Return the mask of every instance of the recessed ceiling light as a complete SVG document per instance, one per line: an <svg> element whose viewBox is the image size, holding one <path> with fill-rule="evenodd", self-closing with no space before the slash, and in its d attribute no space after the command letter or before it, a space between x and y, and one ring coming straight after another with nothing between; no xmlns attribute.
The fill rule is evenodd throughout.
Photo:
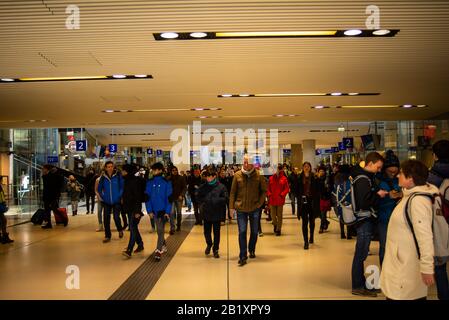
<svg viewBox="0 0 449 320"><path fill-rule="evenodd" d="M429 107L427 105L417 105L418 108L422 108Z"/></svg>
<svg viewBox="0 0 449 320"><path fill-rule="evenodd" d="M342 94L343 93L336 92L335 93L331 93L332 96L341 96Z"/></svg>
<svg viewBox="0 0 449 320"><path fill-rule="evenodd" d="M348 95L352 96L359 95L359 93L348 93Z"/></svg>
<svg viewBox="0 0 449 320"><path fill-rule="evenodd" d="M148 77L148 75L142 74L138 75L135 75L136 78L144 78Z"/></svg>
<svg viewBox="0 0 449 320"><path fill-rule="evenodd" d="M9 78L8 78L2 78L1 81L8 82L12 82L16 80Z"/></svg>
<svg viewBox="0 0 449 320"><path fill-rule="evenodd" d="M126 78L126 75L112 75L113 78L120 79Z"/></svg>
<svg viewBox="0 0 449 320"><path fill-rule="evenodd" d="M179 37L178 33L172 32L164 32L166 33L162 33L160 36L165 39L174 39Z"/></svg>
<svg viewBox="0 0 449 320"><path fill-rule="evenodd" d="M401 106L403 107L401 108L410 108L414 107L414 106L410 104L406 104Z"/></svg>
<svg viewBox="0 0 449 320"><path fill-rule="evenodd" d="M329 108L329 107L321 105L316 106L312 107L314 109L322 109Z"/></svg>
<svg viewBox="0 0 449 320"><path fill-rule="evenodd" d="M392 31L385 29L381 30L377 30L372 33L377 36L381 36L389 34Z"/></svg>
<svg viewBox="0 0 449 320"><path fill-rule="evenodd" d="M207 37L207 33L201 32L194 32L190 33L190 36L194 38L202 38Z"/></svg>
<svg viewBox="0 0 449 320"><path fill-rule="evenodd" d="M232 97L232 94L221 94L223 95L219 95L222 97Z"/></svg>
<svg viewBox="0 0 449 320"><path fill-rule="evenodd" d="M344 35L349 36L356 36L362 34L362 31L357 29L353 29L351 30L346 30L344 33Z"/></svg>
<svg viewBox="0 0 449 320"><path fill-rule="evenodd" d="M339 127L337 130L340 132L344 132L345 130L345 128L343 127Z"/></svg>
<svg viewBox="0 0 449 320"><path fill-rule="evenodd" d="M113 110L104 110L105 113L112 113L115 111Z"/></svg>
<svg viewBox="0 0 449 320"><path fill-rule="evenodd" d="M246 37L244 38L251 37L296 37L307 36L305 37L314 36L333 36L338 32L333 30L331 31L289 31L285 32L281 31L267 32L219 32L214 35L218 38L239 37Z"/></svg>
<svg viewBox="0 0 449 320"><path fill-rule="evenodd" d="M131 79L150 79L154 78L150 75L145 75L112 75L104 76L106 75L98 76L78 76L56 77L34 77L12 78L0 78L0 83L13 82L26 82L61 81L71 81L94 80L111 80L128 78Z"/></svg>
<svg viewBox="0 0 449 320"><path fill-rule="evenodd" d="M243 93L245 94L239 94L240 97L248 97L251 95L249 94Z"/></svg>
<svg viewBox="0 0 449 320"><path fill-rule="evenodd" d="M107 76L77 76L73 77L47 77L27 78L20 78L17 80L24 81L52 81L71 80L91 80L96 79L94 80L101 79L107 79Z"/></svg>

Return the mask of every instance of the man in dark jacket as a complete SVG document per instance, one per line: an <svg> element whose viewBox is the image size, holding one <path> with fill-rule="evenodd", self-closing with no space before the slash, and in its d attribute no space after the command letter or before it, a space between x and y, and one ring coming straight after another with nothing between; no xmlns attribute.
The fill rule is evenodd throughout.
<svg viewBox="0 0 449 320"><path fill-rule="evenodd" d="M291 201L292 213L294 216L296 213L296 205L298 208L298 212L299 210L300 203L298 197L299 177L299 168L295 167L294 169L288 177L289 188L290 190L289 197Z"/></svg>
<svg viewBox="0 0 449 320"><path fill-rule="evenodd" d="M356 202L352 204L355 212L375 212L377 208L379 200L389 193L384 190L377 190L374 181L376 173L381 171L384 161L383 157L378 152L370 152L366 158L364 167L356 166L351 173L351 177L353 181L357 179L354 183L354 188L353 186L355 201ZM374 232L375 224L375 218L369 217L359 222L355 227L357 231L357 238L355 252L352 265L352 294L373 297L377 296L376 292L368 290L365 285L366 281L365 276L364 262L368 255L370 243Z"/></svg>
<svg viewBox="0 0 449 320"><path fill-rule="evenodd" d="M191 197L191 199L193 204L195 217L196 220L195 225L202 225L202 220L200 216L198 202L195 195L197 190L202 183L202 180L200 174L200 170L198 169L194 169L194 174L189 177L188 180L188 191Z"/></svg>
<svg viewBox="0 0 449 320"><path fill-rule="evenodd" d="M228 196L229 194L231 189L232 183L232 178L228 176L226 176L226 172L224 168L221 168L219 176L219 182L225 186ZM232 218L231 213L229 207L229 198L226 203L227 209L227 213L230 224L232 220ZM224 222L226 219L226 212L224 216Z"/></svg>
<svg viewBox="0 0 449 320"><path fill-rule="evenodd" d="M47 223L41 227L44 229L48 229L52 228L51 217L51 210L56 215L58 214L59 200L60 196L64 183L64 179L62 175L58 173L58 169L51 165L47 164L43 166L43 200L44 204L45 216L43 221Z"/></svg>
<svg viewBox="0 0 449 320"><path fill-rule="evenodd" d="M123 236L123 230L120 219L121 201L124 184L122 176L117 171L113 162L108 160L105 165L105 172L100 178L97 191L100 196L100 200L103 204L104 210L104 219L105 239L102 241L105 243L109 242L111 238L110 221L112 212L119 236L121 239Z"/></svg>
<svg viewBox="0 0 449 320"><path fill-rule="evenodd" d="M183 176L179 175L177 167L173 166L171 169L171 174L169 180L172 184L172 194L170 199L172 203L172 213L170 216L170 233L172 236L175 232L175 219L177 220L177 224L176 231L181 231L182 215L182 205L187 189L186 179Z"/></svg>
<svg viewBox="0 0 449 320"><path fill-rule="evenodd" d="M201 208L201 212L204 218L204 233L207 246L205 252L206 256L210 254L211 249L213 249L214 258L219 258L220 228L220 225L222 218L226 213L226 204L228 200L228 194L225 186L218 181L215 169L209 169L204 174L207 182L200 186L197 192L197 198ZM211 234L213 228L214 239L212 240Z"/></svg>
<svg viewBox="0 0 449 320"><path fill-rule="evenodd" d="M429 174L428 182L440 188L440 187L444 179L449 179L449 140L440 140L434 144L432 148L435 162ZM443 264L435 264L435 279L437 287L438 297L441 300L449 300L449 284L447 270L447 262Z"/></svg>
<svg viewBox="0 0 449 320"><path fill-rule="evenodd" d="M129 258L131 257L135 244L137 244L137 248L134 253L142 252L144 248L142 239L138 227L140 220L143 215L142 210L142 203L145 202L145 196L146 183L145 179L139 176L136 176L137 170L136 165L123 165L122 171L122 175L124 178L124 188L122 200L122 205L123 209L128 215L128 219L130 227L130 237L127 249L123 253L123 255Z"/></svg>
<svg viewBox="0 0 449 320"><path fill-rule="evenodd" d="M86 214L92 213L93 214L94 213L95 203L95 195L96 197L95 188L95 183L98 176L93 168L90 168L87 175L86 175L84 187L85 191L86 203L86 208L87 212ZM89 209L90 206L90 211Z"/></svg>

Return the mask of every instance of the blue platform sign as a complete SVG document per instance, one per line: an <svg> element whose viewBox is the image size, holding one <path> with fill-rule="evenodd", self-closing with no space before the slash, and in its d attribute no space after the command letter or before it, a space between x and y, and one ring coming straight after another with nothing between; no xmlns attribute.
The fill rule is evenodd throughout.
<svg viewBox="0 0 449 320"><path fill-rule="evenodd" d="M156 151L156 156L159 157L163 155L163 151L159 149Z"/></svg>
<svg viewBox="0 0 449 320"><path fill-rule="evenodd" d="M317 155L321 155L321 149L316 149L315 155L316 154Z"/></svg>
<svg viewBox="0 0 449 320"><path fill-rule="evenodd" d="M150 156L153 156L153 149L152 148L148 148L147 150L147 154Z"/></svg>
<svg viewBox="0 0 449 320"><path fill-rule="evenodd" d="M346 148L343 142L338 142L338 148L341 152L342 151L346 150Z"/></svg>
<svg viewBox="0 0 449 320"><path fill-rule="evenodd" d="M343 138L343 143L346 149L350 149L354 148L354 140L351 136L351 138Z"/></svg>
<svg viewBox="0 0 449 320"><path fill-rule="evenodd" d="M87 149L87 140L77 140L76 143L76 151L86 151Z"/></svg>
<svg viewBox="0 0 449 320"><path fill-rule="evenodd" d="M339 147L332 147L332 153L338 153L339 151Z"/></svg>
<svg viewBox="0 0 449 320"><path fill-rule="evenodd" d="M47 159L47 163L58 163L59 161L58 156L48 156Z"/></svg>
<svg viewBox="0 0 449 320"><path fill-rule="evenodd" d="M118 147L117 144L109 144L109 151L112 153L116 153L118 151Z"/></svg>

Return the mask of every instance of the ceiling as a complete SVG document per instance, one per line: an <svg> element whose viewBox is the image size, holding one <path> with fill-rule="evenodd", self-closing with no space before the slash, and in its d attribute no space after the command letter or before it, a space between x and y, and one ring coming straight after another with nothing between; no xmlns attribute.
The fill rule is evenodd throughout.
<svg viewBox="0 0 449 320"><path fill-rule="evenodd" d="M152 34L167 31L291 31L365 28L367 1L220 1L204 0L162 1L20 0L8 1L0 0L0 78L133 74L151 74L155 79L135 80L28 83L0 83L0 127L84 127L142 125L177 126L189 124L199 115L219 115L223 118L201 120L207 125L272 124L277 126L325 122L389 120L418 120L434 117L447 111L449 72L449 1L374 1L380 9L381 28L401 30L395 38L335 38L239 39L184 41L155 41ZM216 98L221 93L307 93L311 92L381 92L380 96L340 97L225 98ZM409 104L429 104L425 109L387 109L351 110L339 109L311 110L313 105ZM203 112L103 113L104 109L156 109L218 107L223 110ZM79 30L65 29L66 7L75 3L80 7L81 25ZM272 114L297 114L301 116L288 118L273 118ZM48 121L43 123L23 122L31 119Z"/></svg>

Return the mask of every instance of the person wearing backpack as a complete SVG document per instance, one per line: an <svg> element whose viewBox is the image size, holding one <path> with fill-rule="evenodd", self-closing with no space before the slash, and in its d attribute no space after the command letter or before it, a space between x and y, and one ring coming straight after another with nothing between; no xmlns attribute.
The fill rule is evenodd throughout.
<svg viewBox="0 0 449 320"><path fill-rule="evenodd" d="M399 178L399 184L403 189L403 197L392 213L388 227L386 249L380 279L380 286L387 299L394 300L411 300L426 299L428 292L428 287L434 283L434 249L432 225L433 221L433 204L439 189L428 183L428 169L422 162L415 160L408 160L402 163Z"/></svg>
<svg viewBox="0 0 449 320"><path fill-rule="evenodd" d="M379 184L380 189L388 191L389 194L379 200L378 217L377 226L379 237L379 253L380 265L382 266L385 253L385 248L388 223L391 215L395 207L402 197L402 192L397 178L399 171L400 165L398 157L394 154L392 150L388 150L385 155L385 159Z"/></svg>
<svg viewBox="0 0 449 320"><path fill-rule="evenodd" d="M366 285L364 262L367 258L372 237L374 233L375 223L375 212L380 199L386 196L388 192L384 190L377 190L374 182L375 174L381 171L385 159L378 152L371 152L366 156L364 168L359 165L353 168L351 175L353 182L353 193L354 203L352 203L353 211L357 213L359 217L365 217L356 222L355 226L357 233L357 237L354 256L352 266L352 294L370 297L377 297L377 292L366 289Z"/></svg>
<svg viewBox="0 0 449 320"><path fill-rule="evenodd" d="M434 234L435 242L438 244L435 249L436 253L435 262L435 277L438 295L438 299L443 300L449 300L449 284L447 270L447 262L449 259L449 250L448 246L449 238L449 228L442 220L441 227L436 231L434 228ZM439 188L441 197L449 201L449 191L447 188L449 185L449 140L439 140L432 147L435 162L429 173L428 182Z"/></svg>
<svg viewBox="0 0 449 320"><path fill-rule="evenodd" d="M343 222L342 211L341 204L350 202L350 195L348 191L350 190L350 183L349 178L351 170L350 166L345 164L340 166L338 171L335 175L334 180L334 185L332 195L332 203L335 212L340 222L340 229L341 239L352 239L351 235L352 227L347 225L347 236L344 230L345 225Z"/></svg>
<svg viewBox="0 0 449 320"><path fill-rule="evenodd" d="M105 236L103 243L111 242L111 231L110 227L111 213L112 213L119 234L119 238L123 238L123 230L120 217L121 204L121 200L123 192L124 184L122 176L117 171L113 162L109 161L105 163L105 170L99 181L98 188L97 190L100 197L100 201L102 202L104 213L104 224Z"/></svg>
<svg viewBox="0 0 449 320"><path fill-rule="evenodd" d="M69 175L69 180L67 184L67 190L69 197L70 195L72 210L72 216L76 216L77 214L78 208L78 204L80 200L80 198L81 192L83 187L82 186L77 180L74 175Z"/></svg>

